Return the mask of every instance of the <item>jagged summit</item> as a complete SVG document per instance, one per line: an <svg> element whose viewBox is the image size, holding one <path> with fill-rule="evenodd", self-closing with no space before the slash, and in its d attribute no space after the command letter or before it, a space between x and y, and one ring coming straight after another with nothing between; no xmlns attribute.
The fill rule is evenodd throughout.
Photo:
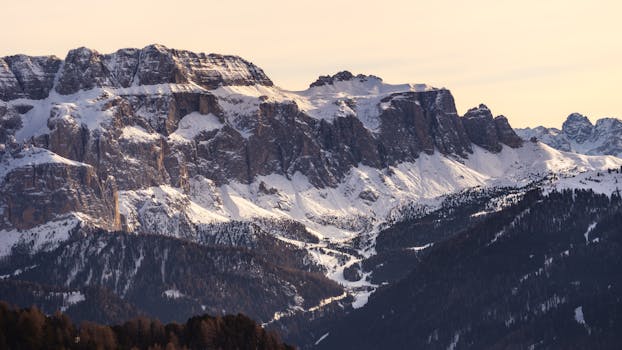
<svg viewBox="0 0 622 350"><path fill-rule="evenodd" d="M37 56L16 55L0 58L0 100L11 100L19 98L40 99L47 97L53 85L55 76L61 65L62 60L55 56Z"/></svg>
<svg viewBox="0 0 622 350"><path fill-rule="evenodd" d="M593 125L587 117L579 113L573 113L568 116L566 120L563 124L562 129L569 137L579 143L583 143L590 137L592 133Z"/></svg>
<svg viewBox="0 0 622 350"><path fill-rule="evenodd" d="M320 76L316 81L310 84L309 88L320 86L328 85L332 85L336 82L341 81L349 81L356 80L360 82L364 82L372 79L382 83L382 78L373 75L369 75L359 74L355 76L350 71L345 70L337 73L331 76L327 75Z"/></svg>
<svg viewBox="0 0 622 350"><path fill-rule="evenodd" d="M490 112L490 110L485 104L481 103L480 102L479 106L471 108L467 111L467 114L470 114L475 117L476 116L484 116Z"/></svg>
<svg viewBox="0 0 622 350"><path fill-rule="evenodd" d="M52 89L62 95L66 95L98 87L124 88L132 86L174 83L193 84L206 89L214 89L220 86L236 85L241 86L255 85L272 86L272 82L259 67L237 56L214 54L195 53L190 51L171 49L159 44L152 44L141 49L131 48L122 49L110 54L102 54L90 48L82 47L70 50L64 60L51 56L34 57L22 55L0 58L0 99L7 101L19 98L38 99L46 98ZM55 87L53 81L58 78Z"/></svg>
<svg viewBox="0 0 622 350"><path fill-rule="evenodd" d="M511 147L520 147L522 144L522 139L516 135L505 116L498 116L494 119L490 109L484 104L480 104L479 106L469 109L465 115L461 118L465 129L471 140L475 144L493 152L499 152L502 148L501 144L505 144Z"/></svg>
<svg viewBox="0 0 622 350"><path fill-rule="evenodd" d="M533 128L517 129L517 133L524 139L530 139L534 138L556 149L592 155L609 155L622 156L622 120L615 118L604 118L598 119L594 125L585 115L578 113L572 113L567 118L562 125L561 129L540 126Z"/></svg>

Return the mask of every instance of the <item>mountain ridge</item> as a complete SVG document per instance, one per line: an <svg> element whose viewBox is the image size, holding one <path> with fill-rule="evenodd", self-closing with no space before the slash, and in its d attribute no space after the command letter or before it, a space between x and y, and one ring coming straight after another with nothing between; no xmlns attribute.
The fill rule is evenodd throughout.
<svg viewBox="0 0 622 350"><path fill-rule="evenodd" d="M561 129L540 126L532 128L516 129L517 134L525 140L535 138L557 149L561 150L593 155L611 155L619 157L622 156L622 122L619 118L606 117L598 119L594 124L584 115L577 113L571 113L564 122Z"/></svg>
<svg viewBox="0 0 622 350"><path fill-rule="evenodd" d="M129 48L121 49L109 54L101 54L97 51L84 47L70 50L64 60L54 56L37 56L15 55L0 58L0 100L10 100L21 98L41 99L48 97L49 93L53 90L63 95L67 95L97 87L108 87L125 88L135 85L154 85L164 83L193 83L203 87L214 88L221 85L237 85L260 84L268 86L274 85L261 69L238 56L200 53L196 54L190 51L170 49L158 44L152 44L141 49Z"/></svg>
<svg viewBox="0 0 622 350"><path fill-rule="evenodd" d="M208 56L152 46L139 50L119 50L114 58L83 48L71 51L71 57L60 64L51 84L43 69L35 72L26 64L23 83L20 97L0 103L0 263L8 278L30 278L33 283L47 282L51 275L75 290L97 284L117 294L146 288L141 273L171 269L188 273L172 283L163 277L153 283L148 306L185 304L183 310L218 309L219 305L238 308L268 325L296 314L311 314L324 308L360 308L380 285L371 277L377 267L362 263L376 255L378 233L413 210L434 211L449 197L471 189L510 188L519 192L535 183L549 190L588 187L609 195L617 189L617 178L597 176L602 172L622 166L622 159L608 156L589 156L556 150L542 143L520 140L504 116L496 116L483 104L459 116L451 91L422 84L387 84L377 77L344 72L321 77L305 91L290 91L279 88L240 58L223 61L223 70L213 70ZM214 264L222 279L204 280L205 285L234 286L262 275L276 285L253 284L262 290L261 312L249 308L250 301L216 289L220 299L208 298L191 287L192 274L208 267L193 269L206 249L224 264ZM175 261L166 260L167 253L193 250L192 260L179 252ZM129 244L148 248L156 257L130 249ZM300 281L312 271L318 279L316 285ZM112 235L113 231L129 235L135 244ZM72 264L49 258L49 254L68 257ZM499 208L485 208L469 215L484 215ZM501 191L500 209L512 191ZM4 86L14 86L11 79L0 80ZM156 267L158 259L174 265ZM118 262L111 258L116 252L124 257ZM271 302L270 295L279 296L279 302ZM46 97L38 98L40 91L49 91ZM232 250L243 252L227 257Z"/></svg>

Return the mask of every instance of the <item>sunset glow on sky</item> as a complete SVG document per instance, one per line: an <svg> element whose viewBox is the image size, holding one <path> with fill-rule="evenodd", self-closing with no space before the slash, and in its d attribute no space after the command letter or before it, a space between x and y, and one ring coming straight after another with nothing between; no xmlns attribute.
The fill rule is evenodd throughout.
<svg viewBox="0 0 622 350"><path fill-rule="evenodd" d="M106 53L125 47L143 47L154 42L178 49L239 55L262 67L275 84L290 90L304 89L319 76L343 70L380 76L388 83L423 83L452 89L460 114L480 103L486 103L495 114L505 114L514 127L543 125L559 127L568 114L579 111L594 120L605 116L622 117L622 99L619 94L622 83L622 2L610 0L543 0L507 1L503 0L439 1L238 1L83 1L73 0L39 1L26 0L6 2L2 5L3 29L0 33L0 56L22 53L33 55L55 54L63 59L69 49L84 46Z"/></svg>

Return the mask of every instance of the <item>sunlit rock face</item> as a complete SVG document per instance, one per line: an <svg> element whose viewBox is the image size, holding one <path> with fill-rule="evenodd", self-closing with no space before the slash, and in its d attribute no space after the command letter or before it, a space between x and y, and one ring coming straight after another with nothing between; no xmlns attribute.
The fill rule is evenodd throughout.
<svg viewBox="0 0 622 350"><path fill-rule="evenodd" d="M42 99L47 97L53 86L55 77L58 71L62 61L58 58L54 56L47 56L35 57L23 55L17 55L0 58L0 99L5 101L19 98L36 99Z"/></svg>
<svg viewBox="0 0 622 350"><path fill-rule="evenodd" d="M235 85L252 85L256 84L271 86L272 82L258 67L238 57L212 54L208 55L170 49L160 45L151 45L141 49L122 49L112 54L103 55L96 51L82 47L69 52L63 66L56 89L61 94L70 94L95 87L119 87L126 88L133 85L153 85L175 83L192 83L205 88L212 89L222 86Z"/></svg>

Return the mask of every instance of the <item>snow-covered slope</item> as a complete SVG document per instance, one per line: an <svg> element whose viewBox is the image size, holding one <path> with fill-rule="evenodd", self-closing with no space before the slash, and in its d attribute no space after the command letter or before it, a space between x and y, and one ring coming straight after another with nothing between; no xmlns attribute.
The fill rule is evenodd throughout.
<svg viewBox="0 0 622 350"><path fill-rule="evenodd" d="M131 228L140 232L140 225L148 226L151 232L188 238L184 232L180 232L179 215L186 215L189 221L196 225L233 221L259 221L263 218L278 220L294 220L305 225L308 231L319 238L320 243L309 243L277 235L282 240L308 250L313 258L327 269L327 276L346 286L355 297L355 306L362 306L374 285L366 281L366 276L355 282L346 280L343 275L344 269L375 253L373 246L376 232L396 210L412 203L434 207L439 204L444 196L474 187L521 187L547 177L546 188L591 188L600 193L610 194L622 186L622 175L616 174L605 176L607 169L620 169L622 159L608 156L591 156L559 151L541 143L526 143L523 147L516 149L506 147L497 155L476 146L467 160L438 154L424 155L416 162L408 162L384 169L359 166L350 171L343 182L334 188L315 188L302 173L288 179L281 175L260 176L250 185L234 182L218 187L205 178L192 179L189 193L168 186L151 188L142 192L122 191L119 196L124 215L135 225ZM596 178L601 175L597 183L586 179ZM159 208L154 212L149 212L148 208Z"/></svg>
<svg viewBox="0 0 622 350"><path fill-rule="evenodd" d="M233 125L241 124L244 119L259 114L261 103L267 102L290 103L295 103L301 111L315 119L331 121L340 117L354 116L362 122L364 127L372 132L377 132L381 122L380 115L382 110L390 108L390 103L380 101L395 93L414 92L437 91L439 90L425 84L399 84L395 85L384 83L380 78L372 76L359 76L347 81L336 81L332 84L319 86L313 86L303 91L292 91L273 86L252 85L248 86L223 86L209 92L219 97L225 113L230 119Z"/></svg>
<svg viewBox="0 0 622 350"><path fill-rule="evenodd" d="M217 187L211 180L198 176L192 179L188 190L167 185L154 186L138 190L123 190L118 195L121 215L127 220L127 231L153 233L197 240L202 226L237 221L259 222L263 219L292 220L302 223L310 233L318 237L319 243L300 241L275 233L283 241L308 250L309 254L326 268L327 276L346 286L355 297L355 306L362 306L374 285L366 281L366 275L358 281L347 281L343 276L344 269L374 254L373 244L378 228L398 209L414 202L435 207L445 195L478 186L519 187L557 173L559 178L550 180L550 188L592 188L599 192L610 193L617 189L620 176L601 177L598 183L589 180L597 178L597 173L606 173L606 169L621 168L622 159L614 157L589 156L559 151L541 143L528 143L517 149L506 147L497 155L476 146L472 155L465 159L437 154L423 155L415 162L406 162L383 170L360 165L353 168L339 185L333 188L316 188L302 173L290 178L276 174L259 177L250 184L234 182ZM38 232L36 237L29 231L3 231L3 254L7 254L12 245L36 239L35 248L54 248L53 242L45 242L44 234ZM37 232L50 227L46 224L36 228ZM56 234L53 241L69 237ZM76 212L76 217L86 218Z"/></svg>

